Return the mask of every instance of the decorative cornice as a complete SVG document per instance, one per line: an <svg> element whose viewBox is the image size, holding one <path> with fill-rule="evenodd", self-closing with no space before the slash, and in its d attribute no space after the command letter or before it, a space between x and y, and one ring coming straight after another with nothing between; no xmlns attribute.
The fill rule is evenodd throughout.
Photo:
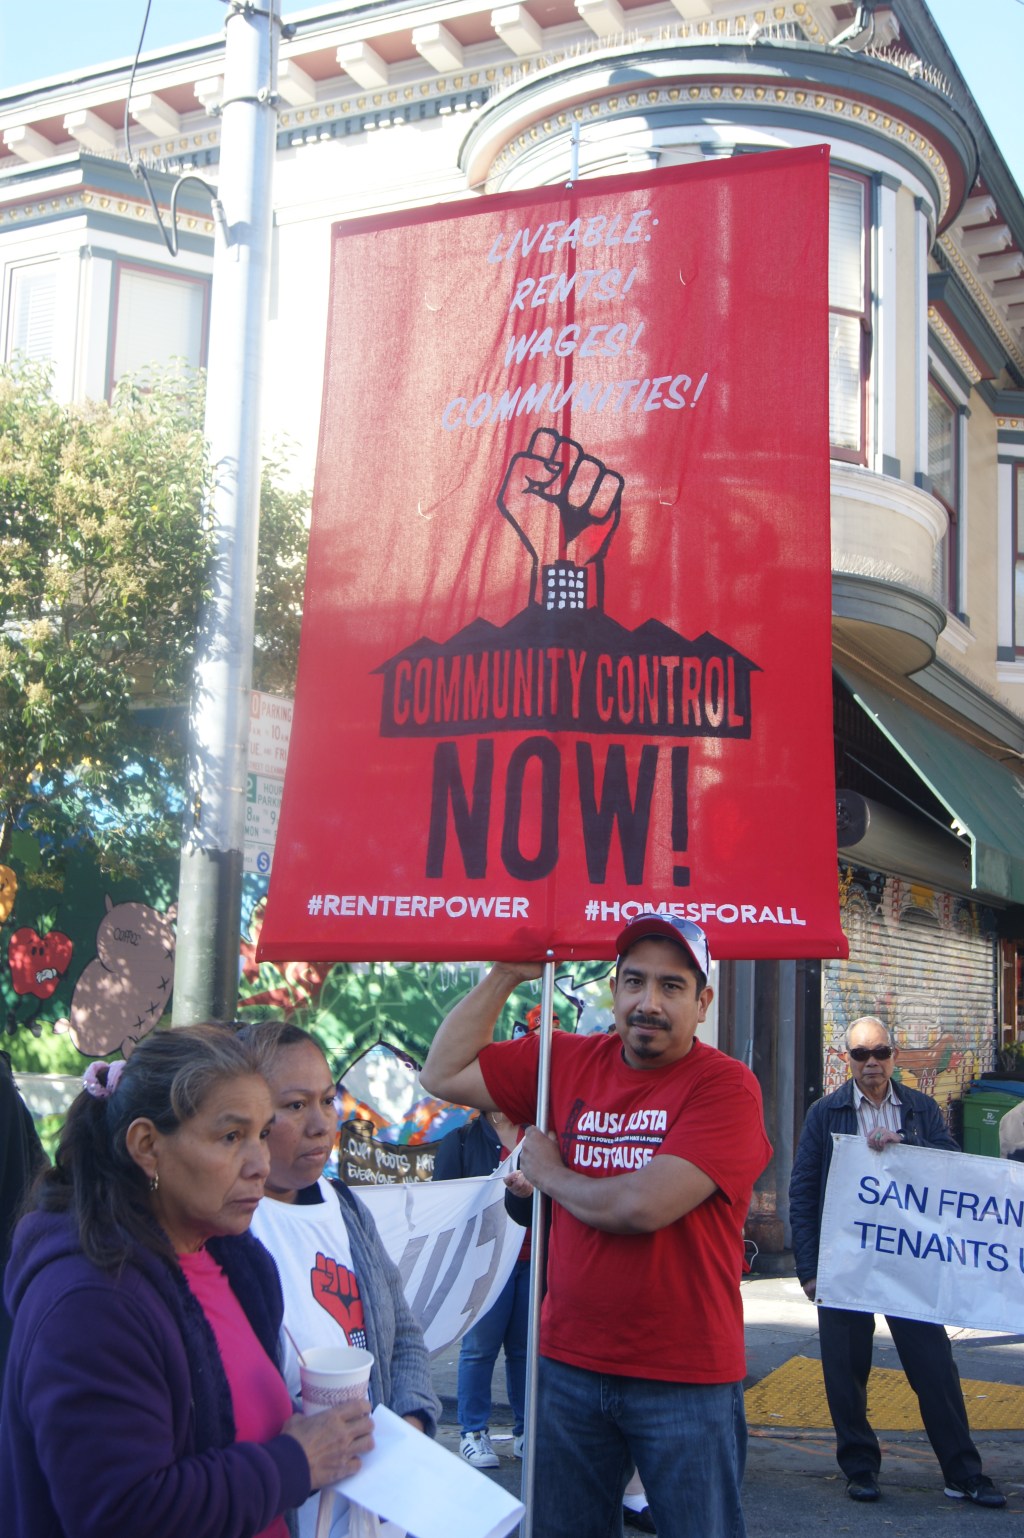
<svg viewBox="0 0 1024 1538"><path fill-rule="evenodd" d="M927 280L927 296L929 304L935 306L953 328L959 339L981 371L983 377L996 377L1006 365L1007 357L1000 340L994 333L978 310L972 298L956 273L945 268L937 272L930 273Z"/></svg>
<svg viewBox="0 0 1024 1538"><path fill-rule="evenodd" d="M1016 388L997 388L991 381L983 380L979 386L979 393L997 421L997 426L1004 431L1017 431L1024 427L1024 389Z"/></svg>
<svg viewBox="0 0 1024 1538"><path fill-rule="evenodd" d="M19 167L16 174L0 176L0 229L16 226L28 228L84 214L91 223L116 221L147 226L146 236L156 233L156 223L149 200L127 166L83 150L49 161ZM177 203L178 226L182 235L194 240L213 238L208 196L185 186ZM150 173L150 183L162 215L166 217L175 180L173 176L153 168Z"/></svg>
<svg viewBox="0 0 1024 1538"><path fill-rule="evenodd" d="M0 208L0 229L13 224L30 224L83 212L102 214L156 227L156 220L148 200L129 198L104 190L86 187L58 196L11 204ZM214 230L213 219L178 209L178 229L190 234L212 238ZM169 217L169 209L163 208L161 214Z"/></svg>
<svg viewBox="0 0 1024 1538"><path fill-rule="evenodd" d="M641 5L624 16L635 30L613 39L595 37L576 20L544 29L543 40L552 45L528 58L509 57L499 35L468 47L468 68L441 76L425 73L422 58L400 58L392 67L393 83L379 90L360 90L345 72L317 82L317 101L308 106L288 107L279 115L278 148L285 149L314 137L334 137L483 105L489 96L513 93L553 72L603 57L665 52L731 55L731 71L776 82L787 74L809 79L807 90L781 96L760 85L728 87L710 84L693 99L699 109L735 102L740 109L776 104L787 113L800 110L823 119L857 120L905 147L925 166L942 211L949 211L950 189L946 160L930 141L936 127L974 178L965 136L951 128L950 83L927 63L902 50L873 50L852 56L828 48L832 27L819 21L821 7L807 0L753 6L740 13L685 20L664 4ZM339 6L325 15L308 15L289 27L281 58L299 61L312 48L322 53L337 41L399 36L411 18L425 14L419 4ZM79 99L92 109L123 91L126 71L121 65L41 84L38 91L0 97L0 124L38 116L44 102L51 116ZM139 159L174 171L217 163L221 125L206 114L190 114L181 135L150 141L141 126L132 133ZM153 90L179 88L201 71L218 68L219 52L213 39L144 61L137 82ZM840 77L866 74L875 105L857 99L857 85L843 90ZM505 152L505 164L528 146L515 136ZM438 108L430 105L447 96L457 98L468 92L478 97ZM457 4L451 15L477 14L473 8ZM599 116L614 116L614 109L603 107ZM549 121L540 132L553 132L556 125Z"/></svg>
<svg viewBox="0 0 1024 1538"><path fill-rule="evenodd" d="M468 91L484 91L479 101L469 104L478 107L495 89L517 85L539 72L591 54L606 53L611 45L608 38L596 38L587 30L568 41L566 26L547 30L552 45L531 57L494 57L494 51L506 52L498 38L468 51L481 54L480 62L454 74L436 76L419 58L400 61L394 68L407 77L379 90L362 90L344 71L320 85L330 93L309 106L284 109L278 113L278 133L338 123L389 109L400 111ZM794 4L755 8L750 14L697 22L651 23L648 31L634 30L613 41L615 46L645 46L655 37L665 42L744 41L748 27L758 25L767 37L784 34L787 27L799 32L808 42L824 46L828 40L806 3L801 0ZM192 115L205 121L202 131L187 132L168 140L147 139L143 127L133 129L133 147L140 160L161 165L201 155L208 164L211 152L220 149L220 124L199 113ZM340 39L371 42L383 33L368 15L356 14L342 25L332 24L320 45L326 48ZM82 86L78 82L68 101L55 90L55 106L47 106L50 117L76 102ZM205 53L202 67L207 73L223 69L223 56L213 62ZM163 82L150 79L144 71L138 78L158 93ZM646 8L629 14L631 22L645 17ZM86 98L93 109L101 102L94 92ZM292 46L281 58L301 57ZM0 127L6 116L0 92ZM54 145L55 156L64 152L62 146ZM127 157L119 153L116 158L125 164ZM454 110L465 109L464 100ZM109 88L117 93L113 79Z"/></svg>
<svg viewBox="0 0 1024 1538"><path fill-rule="evenodd" d="M752 6L745 13L685 21L669 5L653 1L627 13L629 29L617 42L648 36L683 42L752 42L751 30L757 28L760 46L772 41L803 39L824 49L830 41L807 0ZM322 15L309 13L288 19L279 59L300 64L310 51L322 55L344 43L378 43L382 37L396 38L423 21L427 7L419 0L384 0L376 4L340 5ZM130 69L126 60L0 92L0 127L81 108L93 109L125 98ZM604 50L608 45L576 17L572 23L542 29L547 46L527 58L513 54L496 31L484 42L469 46L467 72L480 54L478 73L505 84L573 56ZM222 34L161 50L143 58L135 72L135 89L159 93L224 71L225 46ZM352 78L339 67L338 74L317 82L321 97L325 89L335 110L361 112L369 109L365 102L378 93L360 91ZM415 94L434 91L437 78L417 54L399 59L392 69L416 74ZM431 6L431 20L447 22L490 16L492 8L483 4L445 6ZM464 89L449 77L437 87L443 92ZM894 54L887 61L909 70L916 66ZM177 151L160 144L149 146L152 154L171 154ZM366 99L341 107L341 99L358 96ZM936 82L948 92L948 85L936 75Z"/></svg>
<svg viewBox="0 0 1024 1538"><path fill-rule="evenodd" d="M1010 358L1020 370L1024 370L1024 351L1019 338L1014 336L996 307L994 302L958 248L951 234L947 232L939 236L937 243L943 255L955 272Z"/></svg>
<svg viewBox="0 0 1024 1538"><path fill-rule="evenodd" d="M902 142L926 160L942 193L941 218L949 207L950 183L943 159L911 126L890 114L838 93L776 86L706 83L626 91L548 116L516 136L494 160L490 176L499 175L517 156L543 136L567 129L573 120L582 123L681 106L697 109L748 108L763 109L766 105L784 111L827 118L831 125L843 119L859 123L896 142Z"/></svg>
<svg viewBox="0 0 1024 1538"><path fill-rule="evenodd" d="M673 113L698 120L765 119L766 114L795 119L794 127L829 138L856 138L913 165L935 199L939 223L954 213L951 164L955 166L957 199L962 179L973 180L976 164L973 148L946 97L904 75L887 61L859 59L855 75L848 59L802 42L740 48L726 43L701 48L681 48L672 26L654 36L606 41L600 49L543 61L542 55L514 83L497 90L463 142L459 160L471 183L493 186L520 158L544 142L569 133L573 125L630 116Z"/></svg>
<svg viewBox="0 0 1024 1538"><path fill-rule="evenodd" d="M435 76L430 79L352 95L333 102L318 103L304 108L294 108L278 113L279 129L308 126L350 116L391 108L401 108L466 92L482 91L486 94L509 79L519 67L510 63L503 68L495 66L466 70L452 76ZM482 105L486 96L482 96L476 105Z"/></svg>
<svg viewBox="0 0 1024 1538"><path fill-rule="evenodd" d="M928 325L972 388L983 378L981 371L960 342L956 335L939 313L933 304L928 307Z"/></svg>
<svg viewBox="0 0 1024 1538"><path fill-rule="evenodd" d="M188 159L200 154L208 154L211 149L219 149L221 137L219 125L206 128L202 131L179 135L171 139L154 141L139 146L135 151L140 161L153 162Z"/></svg>
<svg viewBox="0 0 1024 1538"><path fill-rule="evenodd" d="M557 70L570 62L631 48L652 46L655 42L666 43L746 40L747 29L755 26L780 33L789 24L809 42L823 46L829 41L805 0L798 0L792 5L757 6L747 15L687 22L651 24L648 30L631 30L614 39L592 37L543 49L535 55L461 70L458 74L408 81L383 90L344 94L348 79L340 76L338 99L280 113L278 121L282 130L393 108L400 108L467 91L513 89L551 69ZM643 20L643 11L628 13L630 21Z"/></svg>

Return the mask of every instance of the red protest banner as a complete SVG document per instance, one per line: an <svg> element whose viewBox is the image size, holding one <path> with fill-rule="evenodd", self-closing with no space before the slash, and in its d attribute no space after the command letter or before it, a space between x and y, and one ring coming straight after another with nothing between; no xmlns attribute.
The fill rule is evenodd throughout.
<svg viewBox="0 0 1024 1538"><path fill-rule="evenodd" d="M725 957L845 955L838 911L831 721L827 314L827 150L819 147L462 203L336 226L325 386L301 655L290 756L260 955L298 959L453 959L609 955L614 934L639 906L668 905L706 925L714 954Z"/></svg>

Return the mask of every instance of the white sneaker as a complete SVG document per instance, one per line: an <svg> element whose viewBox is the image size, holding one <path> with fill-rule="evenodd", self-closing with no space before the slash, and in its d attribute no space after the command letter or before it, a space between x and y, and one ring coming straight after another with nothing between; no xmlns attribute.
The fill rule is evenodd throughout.
<svg viewBox="0 0 1024 1538"><path fill-rule="evenodd" d="M460 1456L477 1469L494 1468L499 1467L499 1458L494 1449L486 1429L478 1432L463 1432L460 1442Z"/></svg>
<svg viewBox="0 0 1024 1538"><path fill-rule="evenodd" d="M524 1454L525 1434L521 1434L513 1437L513 1454L515 1458L522 1459Z"/></svg>

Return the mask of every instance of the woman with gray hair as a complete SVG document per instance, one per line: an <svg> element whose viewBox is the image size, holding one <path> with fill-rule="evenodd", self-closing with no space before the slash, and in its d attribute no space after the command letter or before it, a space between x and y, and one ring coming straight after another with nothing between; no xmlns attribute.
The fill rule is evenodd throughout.
<svg viewBox="0 0 1024 1538"><path fill-rule="evenodd" d="M354 1472L373 1441L366 1400L307 1418L297 1415L274 1361L283 1305L274 1264L248 1230L269 1170L267 1136L274 1116L258 1053L217 1025L153 1032L126 1062L92 1064L67 1117L54 1166L39 1178L15 1235L5 1294L14 1323L0 1422L0 1500L6 1538L286 1538L285 1511L303 1503L313 1490Z"/></svg>

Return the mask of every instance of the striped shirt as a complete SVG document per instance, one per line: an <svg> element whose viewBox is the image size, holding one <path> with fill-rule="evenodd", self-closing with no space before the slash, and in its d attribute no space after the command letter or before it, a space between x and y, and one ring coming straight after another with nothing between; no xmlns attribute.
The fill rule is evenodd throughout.
<svg viewBox="0 0 1024 1538"><path fill-rule="evenodd" d="M901 1103L895 1091L894 1086L890 1080L884 1100L878 1104L865 1095L854 1082L853 1089L860 1133L865 1137L879 1129L901 1133Z"/></svg>

